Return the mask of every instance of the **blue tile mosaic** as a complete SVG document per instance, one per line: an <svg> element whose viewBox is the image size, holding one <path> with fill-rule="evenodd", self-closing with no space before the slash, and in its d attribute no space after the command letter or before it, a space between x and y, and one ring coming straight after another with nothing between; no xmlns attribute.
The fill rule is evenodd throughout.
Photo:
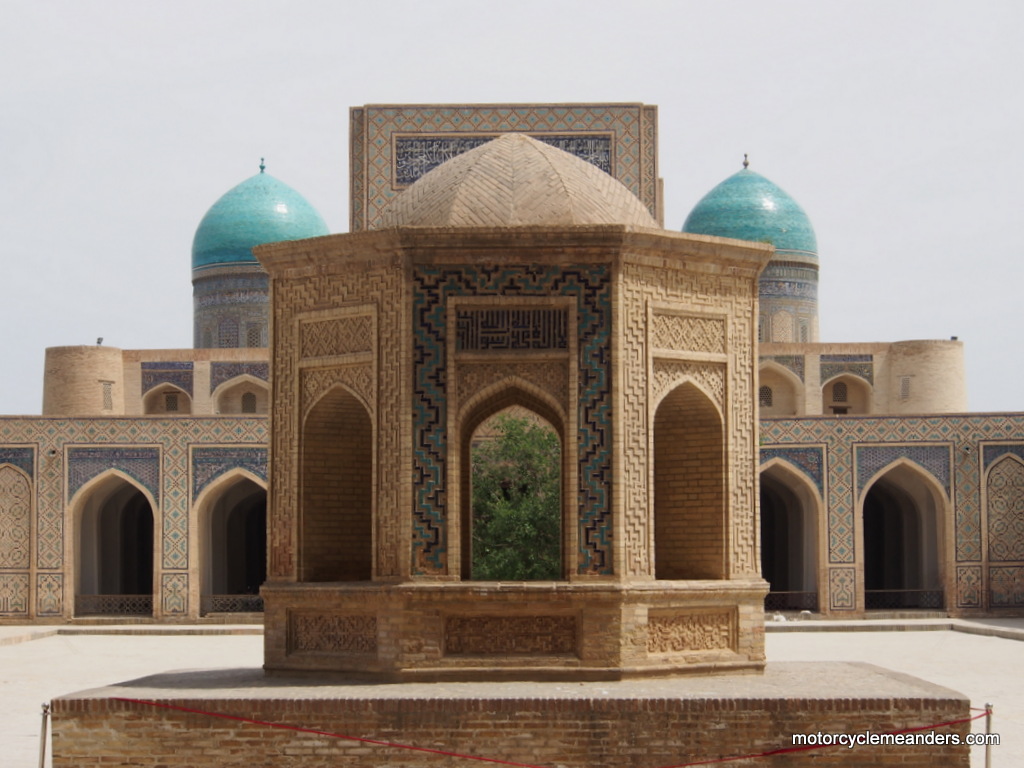
<svg viewBox="0 0 1024 768"><path fill-rule="evenodd" d="M983 470L987 471L990 466L1000 458L1006 455L1013 455L1024 460L1024 444L1018 443L1013 444L987 444L983 446Z"/></svg>
<svg viewBox="0 0 1024 768"><path fill-rule="evenodd" d="M10 464L24 471L30 478L34 478L34 449L29 447L0 447L0 464Z"/></svg>
<svg viewBox="0 0 1024 768"><path fill-rule="evenodd" d="M940 483L948 498L951 494L950 477L951 460L950 455L951 447L947 445L856 445L856 455L857 477L856 496L859 498L867 484L876 473L895 461L902 459L908 459L930 473Z"/></svg>
<svg viewBox="0 0 1024 768"><path fill-rule="evenodd" d="M155 447L71 447L67 448L68 466L68 499L72 498L85 483L110 469L115 469L134 479L150 492L156 503L160 505L160 449Z"/></svg>
<svg viewBox="0 0 1024 768"><path fill-rule="evenodd" d="M791 464L812 480L823 498L825 498L824 459L824 449L820 447L790 447L761 447L760 452L760 462L762 466L776 457Z"/></svg>
<svg viewBox="0 0 1024 768"><path fill-rule="evenodd" d="M228 446L224 447L195 447L192 451L192 500L194 501L211 482L224 473L236 468L244 469L265 481L267 480L267 462L268 452L265 446L242 447L238 446Z"/></svg>
<svg viewBox="0 0 1024 768"><path fill-rule="evenodd" d="M193 393L193 362L176 362L142 362L141 393L144 394L156 386L167 383L175 386L183 390L191 397Z"/></svg>
<svg viewBox="0 0 1024 768"><path fill-rule="evenodd" d="M230 362L212 362L211 369L210 391L211 393L219 386L229 380L242 375L249 375L264 381L269 381L269 363L244 362L240 363Z"/></svg>

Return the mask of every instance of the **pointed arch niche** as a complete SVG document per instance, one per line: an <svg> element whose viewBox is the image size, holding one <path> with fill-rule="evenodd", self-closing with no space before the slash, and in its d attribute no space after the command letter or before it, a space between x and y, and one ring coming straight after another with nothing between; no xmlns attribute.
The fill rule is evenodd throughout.
<svg viewBox="0 0 1024 768"><path fill-rule="evenodd" d="M472 456L474 440L487 438L486 431L493 419L503 414L526 418L554 431L558 436L560 448L560 487L559 578L567 578L570 548L566 533L574 529L573 522L567 519L567 511L570 507L567 497L572 486L567 480L568 461L565 437L565 419L560 409L544 395L533 392L523 381L492 388L472 398L463 411L460 427L459 496L459 574L464 581L473 579L473 484Z"/></svg>
<svg viewBox="0 0 1024 768"><path fill-rule="evenodd" d="M882 470L868 486L861 501L864 571L865 608L869 610L882 609L942 609L944 605L943 580L941 551L948 505L944 492L931 475L917 465L904 460Z"/></svg>
<svg viewBox="0 0 1024 768"><path fill-rule="evenodd" d="M842 374L826 382L822 388L822 413L826 415L844 415L867 414L871 413L872 387L868 382L857 376L849 374Z"/></svg>
<svg viewBox="0 0 1024 768"><path fill-rule="evenodd" d="M760 417L803 415L803 384L798 377L781 365L769 362L759 369L758 411Z"/></svg>
<svg viewBox="0 0 1024 768"><path fill-rule="evenodd" d="M653 437L654 459L653 489L655 578L676 580L705 579L724 579L726 575L726 506L723 420L711 399L694 384L688 382L676 386L660 402L655 413Z"/></svg>
<svg viewBox="0 0 1024 768"><path fill-rule="evenodd" d="M818 522L822 503L817 490L805 475L779 459L775 459L760 472L760 512L762 577L771 585L765 604L767 610L818 610Z"/></svg>
<svg viewBox="0 0 1024 768"><path fill-rule="evenodd" d="M264 415L268 413L269 399L269 388L265 382L246 374L232 379L218 386L213 395L217 413L223 415Z"/></svg>
<svg viewBox="0 0 1024 768"><path fill-rule="evenodd" d="M266 490L261 481L241 470L237 470L220 478L204 490L197 503L201 537L201 613L256 612L263 610L258 590L266 578Z"/></svg>
<svg viewBox="0 0 1024 768"><path fill-rule="evenodd" d="M307 582L343 582L371 580L373 573L374 435L368 409L353 393L338 384L321 397L310 409L304 421L300 469L301 477L301 514L299 524L299 580Z"/></svg>
<svg viewBox="0 0 1024 768"><path fill-rule="evenodd" d="M154 526L153 499L135 481L118 471L112 470L96 478L78 492L74 506L74 518L77 522L75 569L75 615L153 615Z"/></svg>
<svg viewBox="0 0 1024 768"><path fill-rule="evenodd" d="M192 413L192 398L182 389L170 384L163 384L152 389L146 393L143 399L143 405L144 413L148 415L187 415Z"/></svg>

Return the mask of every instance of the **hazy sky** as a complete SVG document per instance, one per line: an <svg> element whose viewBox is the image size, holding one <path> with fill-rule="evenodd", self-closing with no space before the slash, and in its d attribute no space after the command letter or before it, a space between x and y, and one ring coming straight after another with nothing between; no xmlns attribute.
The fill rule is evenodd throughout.
<svg viewBox="0 0 1024 768"><path fill-rule="evenodd" d="M297 189L320 211L334 233L348 230L348 107L367 103L640 102L659 105L660 173L665 183L666 228L677 229L703 193L740 168L741 155L800 202L816 227L821 261L820 320L822 341L886 341L957 336L965 342L971 410L1024 410L1022 342L1024 251L1016 231L1024 206L1024 2L993 2L651 1L368 2L87 2L0 2L0 318L3 324L0 413L40 412L44 347L96 342L128 349L192 346L190 256L193 233L204 213L223 192L258 171L259 157L267 157L267 172Z"/></svg>

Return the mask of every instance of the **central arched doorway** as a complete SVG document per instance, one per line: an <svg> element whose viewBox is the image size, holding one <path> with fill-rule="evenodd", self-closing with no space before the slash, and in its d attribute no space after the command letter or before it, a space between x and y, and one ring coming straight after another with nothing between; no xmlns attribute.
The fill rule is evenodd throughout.
<svg viewBox="0 0 1024 768"><path fill-rule="evenodd" d="M78 550L75 610L75 615L153 615L153 571L154 529L152 505L146 494L136 486L119 475L111 473L87 490L80 506L79 527L76 545Z"/></svg>
<svg viewBox="0 0 1024 768"><path fill-rule="evenodd" d="M939 554L941 522L946 505L942 494L921 470L908 464L900 464L889 470L875 480L863 497L864 574L865 608L869 610L922 609L940 610L945 607Z"/></svg>

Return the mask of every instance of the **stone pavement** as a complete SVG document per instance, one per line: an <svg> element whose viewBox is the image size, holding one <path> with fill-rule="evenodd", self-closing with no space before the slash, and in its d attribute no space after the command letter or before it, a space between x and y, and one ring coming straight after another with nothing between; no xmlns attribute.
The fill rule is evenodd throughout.
<svg viewBox="0 0 1024 768"><path fill-rule="evenodd" d="M61 695L171 670L260 667L263 652L260 626L213 625L193 626L141 625L119 626L61 625L24 627L0 626L0 732L4 745L3 765L13 768L29 768L38 765L41 704ZM767 648L769 663L787 661L863 661L910 674L965 693L977 708L990 701L995 707L993 730L1002 735L1003 745L993 748L993 767L1024 766L1024 651L1024 619L968 621L944 619L914 620L893 619L857 622L807 621L769 622ZM975 748L971 766L984 766L983 751ZM984 720L974 722L974 731L984 730Z"/></svg>

